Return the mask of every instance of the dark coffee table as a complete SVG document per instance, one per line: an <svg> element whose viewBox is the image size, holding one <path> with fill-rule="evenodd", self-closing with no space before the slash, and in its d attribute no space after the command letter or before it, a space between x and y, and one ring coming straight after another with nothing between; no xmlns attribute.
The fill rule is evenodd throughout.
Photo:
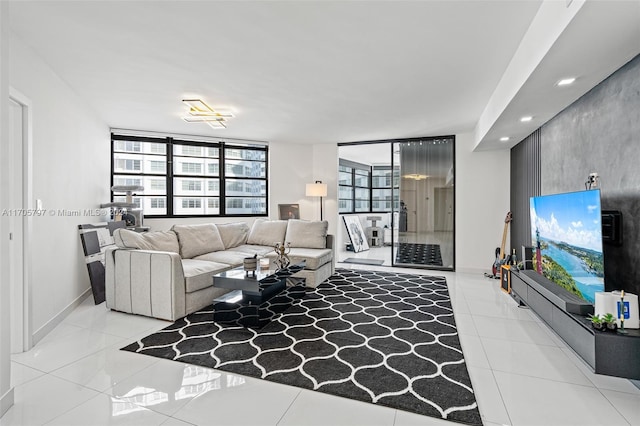
<svg viewBox="0 0 640 426"><path fill-rule="evenodd" d="M228 293L213 300L214 321L222 323L240 325L252 328L261 328L302 298L306 293L305 279L293 276L305 267L305 261L278 271L260 270L259 268L247 274L243 267L236 268L217 274L213 275L213 286L233 290Z"/></svg>

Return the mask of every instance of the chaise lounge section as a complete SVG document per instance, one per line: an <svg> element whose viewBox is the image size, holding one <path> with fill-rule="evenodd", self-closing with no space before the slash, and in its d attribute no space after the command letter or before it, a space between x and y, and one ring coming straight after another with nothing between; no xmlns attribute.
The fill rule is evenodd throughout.
<svg viewBox="0 0 640 426"><path fill-rule="evenodd" d="M116 246L107 250L105 257L105 278L106 304L109 309L173 321L207 306L215 299L230 290L213 287L213 275L242 265L245 258L255 256L268 258L272 268L277 255L274 250L276 242L291 246L289 257L292 263L306 261L306 268L295 275L305 278L307 287L315 287L332 275L335 269L333 236L327 233L327 221L277 220L256 219L251 227L243 222L220 224L174 225L170 231L158 231L139 234L125 229L120 229L114 232Z"/></svg>

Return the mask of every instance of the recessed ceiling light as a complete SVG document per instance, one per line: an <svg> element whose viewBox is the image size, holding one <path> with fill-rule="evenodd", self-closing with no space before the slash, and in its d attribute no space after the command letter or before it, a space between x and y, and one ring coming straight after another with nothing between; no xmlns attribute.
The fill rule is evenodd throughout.
<svg viewBox="0 0 640 426"><path fill-rule="evenodd" d="M506 137L501 137L499 140L503 142L509 141L510 138L505 136Z"/></svg>
<svg viewBox="0 0 640 426"><path fill-rule="evenodd" d="M531 121L533 117L531 116L524 116L520 118L520 121L523 122L527 122Z"/></svg>
<svg viewBox="0 0 640 426"><path fill-rule="evenodd" d="M573 78L568 78L562 79L557 82L557 86L564 86L572 84L576 79L572 77Z"/></svg>

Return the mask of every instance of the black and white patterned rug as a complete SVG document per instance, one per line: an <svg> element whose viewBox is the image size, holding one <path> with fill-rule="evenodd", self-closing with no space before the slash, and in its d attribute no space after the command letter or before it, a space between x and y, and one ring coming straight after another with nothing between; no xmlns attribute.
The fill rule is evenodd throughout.
<svg viewBox="0 0 640 426"><path fill-rule="evenodd" d="M432 266L443 266L441 254L440 245L435 244L399 243L396 255L396 263L425 265Z"/></svg>
<svg viewBox="0 0 640 426"><path fill-rule="evenodd" d="M212 310L208 309L188 315L166 328L129 345L124 350L170 359L254 377L468 424L482 424L475 397L460 345L445 278L395 273L338 269L335 274L260 330L214 323Z"/></svg>

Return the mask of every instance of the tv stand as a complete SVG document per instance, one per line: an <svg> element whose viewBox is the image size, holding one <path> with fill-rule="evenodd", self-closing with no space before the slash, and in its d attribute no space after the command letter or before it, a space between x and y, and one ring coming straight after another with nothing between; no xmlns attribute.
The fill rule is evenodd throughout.
<svg viewBox="0 0 640 426"><path fill-rule="evenodd" d="M594 308L592 304L559 286L540 274L533 270L523 270L519 272L519 277L557 307L569 313L585 316L594 313Z"/></svg>
<svg viewBox="0 0 640 426"><path fill-rule="evenodd" d="M526 305L531 309L571 347L596 373L632 379L640 379L640 330L630 328L627 335L620 335L609 331L605 332L594 330L586 315L593 312L593 306L555 284L533 270L510 270L511 280L511 295L520 303Z"/></svg>

